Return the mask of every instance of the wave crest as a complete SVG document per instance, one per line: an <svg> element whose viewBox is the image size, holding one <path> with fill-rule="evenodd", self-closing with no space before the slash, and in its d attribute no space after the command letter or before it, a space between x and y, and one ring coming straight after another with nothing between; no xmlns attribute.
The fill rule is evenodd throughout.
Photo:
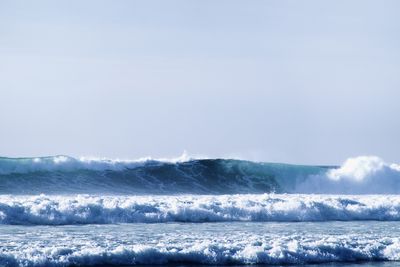
<svg viewBox="0 0 400 267"><path fill-rule="evenodd" d="M393 237L384 237L331 235L303 236L276 236L272 239L264 236L246 234L241 236L229 236L229 238L209 239L199 236L197 240L184 240L180 239L162 240L155 244L122 244L116 245L112 243L94 244L90 242L76 246L67 247L57 244L49 247L42 244L35 244L28 247L15 243L7 249L0 251L0 265L9 267L18 266L109 266L156 265L162 265L166 264L181 265L201 264L208 265L247 265L259 264L278 265L320 263L348 262L398 261L399 257L400 239Z"/></svg>
<svg viewBox="0 0 400 267"><path fill-rule="evenodd" d="M324 175L312 175L297 186L296 191L304 193L325 193L348 194L395 194L400 193L400 165L396 164L388 164L378 157L372 156L360 156L362 157L351 158L347 159L341 167L328 170Z"/></svg>
<svg viewBox="0 0 400 267"><path fill-rule="evenodd" d="M149 158L137 160L119 160L84 158L76 159L65 156L61 156L38 158L0 158L0 194L38 194L42 193L51 194L87 193L128 194L221 194L244 193L320 193L343 194L395 194L400 193L400 164L388 164L378 157L359 157L347 159L341 167L330 166L326 167L254 162L241 160L223 159L191 159L184 155L179 158L171 160L154 160Z"/></svg>
<svg viewBox="0 0 400 267"><path fill-rule="evenodd" d="M365 220L400 221L400 196L341 196L269 194L263 195L246 195L196 196L101 196L20 196L0 196L0 224L20 224L49 225L82 224L138 223L191 222L251 221L280 221L284 222L301 221L342 221Z"/></svg>
<svg viewBox="0 0 400 267"><path fill-rule="evenodd" d="M122 171L125 169L133 168L152 163L180 163L196 159L188 156L185 151L182 155L176 158L166 159L154 159L150 157L146 157L132 160L112 159L104 158L86 157L74 158L69 156L61 155L45 157L21 158L12 158L0 157L0 175L15 174L20 174L36 172L67 171L71 172L79 170L105 171L107 170L118 171Z"/></svg>

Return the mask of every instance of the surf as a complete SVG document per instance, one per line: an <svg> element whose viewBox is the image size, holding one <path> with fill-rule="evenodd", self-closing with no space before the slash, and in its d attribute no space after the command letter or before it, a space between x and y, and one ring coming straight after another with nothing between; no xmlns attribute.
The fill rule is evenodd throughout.
<svg viewBox="0 0 400 267"><path fill-rule="evenodd" d="M65 225L131 223L159 223L178 222L193 223L216 222L313 222L336 221L359 221L363 220L384 221L400 221L400 196L392 195L369 195L357 196L335 195L283 194L240 194L238 195L192 195L170 196L99 196L87 195L65 196L16 196L6 195L0 196L0 224L7 225Z"/></svg>
<svg viewBox="0 0 400 267"><path fill-rule="evenodd" d="M359 267L362 263L369 262L368 266L389 266L379 264L379 262L393 262L390 266L398 266L400 242L397 223L383 222L353 223L331 222L329 223L298 223L294 224L278 223L218 223L191 224L171 223L162 225L145 224L94 225L49 227L31 227L11 226L2 228L2 244L3 248L0 252L0 266L130 266L157 265L180 266L206 265L219 266L275 265L279 266L324 263L334 266L338 263L356 263ZM21 243L21 233L27 241ZM366 232L365 227L374 230Z"/></svg>
<svg viewBox="0 0 400 267"><path fill-rule="evenodd" d="M208 194L254 193L277 192L283 192L290 189L290 183L294 186L295 179L303 179L309 175L322 173L325 169L321 167L291 165L287 164L261 163L241 160L225 159L193 159L174 161L146 159L140 160L125 161L102 159L95 160L79 159L63 156L40 158L0 158L0 193L7 194L36 194L45 193L49 194L66 193L145 194L179 194L183 193Z"/></svg>
<svg viewBox="0 0 400 267"><path fill-rule="evenodd" d="M395 194L400 193L400 165L385 163L382 159L372 156L349 158L340 166L314 166L258 162L233 159L202 159L180 158L172 160L158 160L149 158L136 160L121 160L76 158L65 156L54 156L38 158L0 158L0 194L102 194L156 194L160 195L187 194L230 194L289 193L336 194Z"/></svg>

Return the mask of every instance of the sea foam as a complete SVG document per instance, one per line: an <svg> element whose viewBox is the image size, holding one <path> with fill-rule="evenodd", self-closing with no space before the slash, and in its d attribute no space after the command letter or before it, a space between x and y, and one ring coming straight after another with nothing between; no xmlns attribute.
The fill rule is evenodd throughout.
<svg viewBox="0 0 400 267"><path fill-rule="evenodd" d="M280 194L244 194L240 195L220 195L216 196L206 195L160 196L92 196L88 195L66 196L0 196L0 224L35 225L95 224L128 223L203 222L241 221L279 221L283 222L302 221L331 221L338 220L342 221L365 220L395 221L400 220L400 196L362 195L364 196Z"/></svg>
<svg viewBox="0 0 400 267"><path fill-rule="evenodd" d="M200 236L195 236L198 240L188 240L184 237L177 239L161 240L156 244L152 245L146 244L125 244L116 245L112 242L103 244L85 243L66 247L59 244L45 245L32 243L29 245L17 244L18 250L13 247L0 251L0 265L8 267L21 266L81 266L136 265L187 264L228 265L268 264L277 265L338 262L392 261L400 260L400 242L398 238L384 237L375 238L359 236L328 235L308 236L304 237L291 235L283 237L275 236L272 239L264 236L246 235L208 239Z"/></svg>
<svg viewBox="0 0 400 267"><path fill-rule="evenodd" d="M345 161L341 167L329 169L326 173L317 175L311 175L306 179L297 185L295 191L305 193L325 193L348 194L395 194L400 193L400 165L396 164L387 164L381 159L374 156L360 156L362 157L350 158Z"/></svg>

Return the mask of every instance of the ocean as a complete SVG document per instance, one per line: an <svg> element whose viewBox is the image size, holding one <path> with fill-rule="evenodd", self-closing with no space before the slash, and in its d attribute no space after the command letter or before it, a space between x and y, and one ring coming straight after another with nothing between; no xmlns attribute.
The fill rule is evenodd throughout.
<svg viewBox="0 0 400 267"><path fill-rule="evenodd" d="M53 156L38 158L0 158L0 266L143 266L154 265L183 266L240 266L285 265L318 266L400 266L400 165L388 164L376 157L349 158L342 166L311 166L256 162L230 159L118 160Z"/></svg>

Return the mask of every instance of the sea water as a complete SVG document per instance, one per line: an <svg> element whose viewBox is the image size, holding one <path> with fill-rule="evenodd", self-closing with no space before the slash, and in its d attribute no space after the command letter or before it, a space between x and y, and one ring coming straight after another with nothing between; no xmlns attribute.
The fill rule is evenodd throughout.
<svg viewBox="0 0 400 267"><path fill-rule="evenodd" d="M360 222L233 222L207 223L181 223L145 224L147 223L92 225L35 226L5 225L0 227L0 242L2 247L0 264L7 265L37 266L42 265L121 265L178 263L183 264L239 265L256 264L295 264L341 262L359 262L397 260L400 250L400 230L397 222L360 221Z"/></svg>
<svg viewBox="0 0 400 267"><path fill-rule="evenodd" d="M357 266L400 266L400 181L400 168L394 164L387 164L375 157L350 159L343 166L302 166L230 160L211 160L157 161L153 160L131 161L91 160L57 157L13 159L0 158L0 266L103 266L162 265L185 266L208 265L256 265Z"/></svg>

